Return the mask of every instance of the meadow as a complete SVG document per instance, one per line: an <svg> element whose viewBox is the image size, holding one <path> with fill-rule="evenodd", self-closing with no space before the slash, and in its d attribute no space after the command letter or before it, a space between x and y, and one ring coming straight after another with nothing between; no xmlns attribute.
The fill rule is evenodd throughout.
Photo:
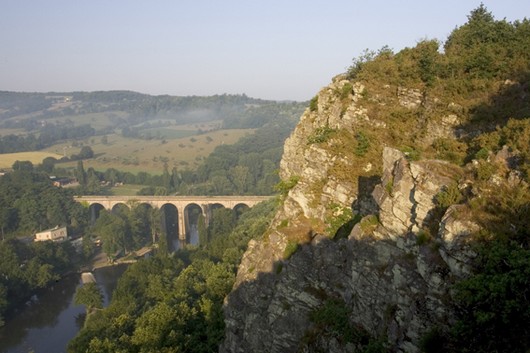
<svg viewBox="0 0 530 353"><path fill-rule="evenodd" d="M152 174L161 174L165 163L171 169L175 167L182 169L195 170L203 159L209 155L217 146L225 144L233 144L245 135L253 133L255 129L236 129L218 130L200 133L191 130L163 129L164 133L169 135L162 139L147 139L127 138L117 134L106 135L107 143L102 143L102 137L92 137L75 143L69 142L59 143L44 150L49 153L70 157L79 152L82 146L90 146L94 153L94 158L83 161L85 169L91 167L99 171L104 171L109 168L135 173L142 171ZM58 167L69 169L76 167L78 161L70 161L57 164ZM171 133L175 136L182 135L184 137L170 138Z"/></svg>
<svg viewBox="0 0 530 353"><path fill-rule="evenodd" d="M49 157L60 158L63 156L56 153L51 152L47 151L34 151L30 152L20 152L16 153L0 154L0 169L7 169L11 168L15 161L30 161L35 165L41 163L44 158Z"/></svg>

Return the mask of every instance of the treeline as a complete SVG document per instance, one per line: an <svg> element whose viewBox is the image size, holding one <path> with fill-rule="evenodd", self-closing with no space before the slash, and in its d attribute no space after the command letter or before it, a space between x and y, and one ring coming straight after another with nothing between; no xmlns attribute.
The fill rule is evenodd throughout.
<svg viewBox="0 0 530 353"><path fill-rule="evenodd" d="M3 319L5 314L28 299L29 295L39 288L43 288L54 282L67 272L74 270L77 264L77 256L75 250L69 242L60 243L46 242L42 242L28 243L14 239L0 241L0 326L4 325Z"/></svg>
<svg viewBox="0 0 530 353"><path fill-rule="evenodd" d="M366 98L382 95L395 94L394 90L384 89L385 85L395 87L417 88L423 91L422 115L417 118L415 113L397 115L397 108L392 117L402 119L424 121L448 114L456 114L461 118L470 116L474 123L469 129L477 129L477 122L489 124L500 119L529 117L530 113L525 97L528 93L528 80L530 69L530 20L525 19L511 23L505 20L495 20L493 15L482 5L468 15L468 22L451 33L441 48L441 43L436 40L423 40L412 48L406 48L395 54L388 46L378 51L368 51L354 60L348 71L348 76L352 79L359 80L367 85ZM430 100L435 98L442 101L453 102L450 106L438 105ZM382 109L381 114L390 113Z"/></svg>
<svg viewBox="0 0 530 353"><path fill-rule="evenodd" d="M88 124L77 126L65 126L58 124L45 124L47 125L41 128L37 137L33 134L25 135L16 135L12 134L0 137L0 153L9 153L39 150L51 146L60 141L71 139L83 139L95 135L95 129Z"/></svg>
<svg viewBox="0 0 530 353"><path fill-rule="evenodd" d="M168 256L162 252L150 259L140 261L130 266L120 279L108 308L94 312L87 317L84 327L68 346L68 352L209 352L216 351L224 336L223 301L233 286L237 267L250 239L261 236L266 229L275 211L275 201L270 201L258 205L246 212L237 220L232 217L214 217L223 225L211 225L209 233L210 241L194 249L179 251L172 256Z"/></svg>
<svg viewBox="0 0 530 353"><path fill-rule="evenodd" d="M71 190L54 187L47 174L22 168L0 177L0 230L3 238L19 235L32 235L37 231L48 229L60 225L68 226L70 234L78 233L84 230L88 223L88 212L81 204L74 202Z"/></svg>
<svg viewBox="0 0 530 353"><path fill-rule="evenodd" d="M120 112L127 113L125 118L114 117L114 123L125 123L132 125L154 119L169 119L174 120L178 123L194 123L215 120L230 116L240 116L251 106L259 106L265 104L283 104L249 97L245 95L237 95L191 96L182 97L165 95L161 96L154 96L128 91L101 91L97 92L43 93L28 93L0 92L0 107L4 110L0 114L1 128L29 128L36 125L40 121L52 118L107 112L111 113ZM9 118L25 114L32 114L32 118L9 120ZM59 102L65 103L67 97L69 102L60 107L55 106L51 109L54 103Z"/></svg>
<svg viewBox="0 0 530 353"><path fill-rule="evenodd" d="M232 145L222 145L217 147L203 162L196 171L188 170L179 170L176 166L171 169L166 165L161 175L152 175L146 172L133 173L120 171L112 167L103 172L99 172L92 168L85 170L82 161L78 162L74 175L80 182L79 194L105 194L105 188L101 185L107 182L111 185L118 183L143 185L147 185L137 193L141 195L168 195L172 194L193 195L270 195L275 192L274 188L279 181L278 170L284 142L294 127L294 119L276 121L260 128L252 135L241 138L238 142ZM65 174L68 172L55 167L54 172ZM47 158L47 165L52 162ZM79 156L87 156L84 152Z"/></svg>
<svg viewBox="0 0 530 353"><path fill-rule="evenodd" d="M4 314L26 300L36 289L45 287L65 273L74 270L83 256L77 255L69 242L59 244L50 242L33 242L33 236L36 232L54 227L58 225L68 227L69 234L78 234L83 231L88 224L88 212L82 205L73 201L71 192L53 186L49 178L46 174L22 168L13 172L0 177L0 301L0 327L2 323Z"/></svg>
<svg viewBox="0 0 530 353"><path fill-rule="evenodd" d="M46 94L38 93L24 93L4 91L0 91L0 109L3 111L0 114L0 120L8 119L8 118L20 115L34 113L32 112L41 111L50 108L53 102L53 100L46 98Z"/></svg>
<svg viewBox="0 0 530 353"><path fill-rule="evenodd" d="M146 205L140 205L130 204L129 207L124 206L112 213L102 209L94 226L90 228L90 234L91 238L99 238L102 242L102 249L106 253L108 258L112 260L116 258L116 254L123 256L141 248L146 245L154 243L158 241L159 247L165 251L167 250L166 235L162 230L161 226L163 217L160 210L152 208Z"/></svg>

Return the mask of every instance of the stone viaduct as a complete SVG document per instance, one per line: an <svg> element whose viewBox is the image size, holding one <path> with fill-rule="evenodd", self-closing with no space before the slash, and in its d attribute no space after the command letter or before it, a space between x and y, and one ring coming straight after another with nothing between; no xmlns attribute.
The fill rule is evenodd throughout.
<svg viewBox="0 0 530 353"><path fill-rule="evenodd" d="M92 220L95 220L97 212L97 207L106 209L112 211L118 205L124 205L128 207L135 204L146 204L152 207L162 209L168 205L174 206L177 210L178 222L178 237L180 241L186 241L187 228L188 222L188 211L191 205L199 207L208 224L212 209L219 206L231 209L235 209L242 206L251 207L260 202L270 199L273 196L80 196L73 199L78 202L88 204L91 214Z"/></svg>

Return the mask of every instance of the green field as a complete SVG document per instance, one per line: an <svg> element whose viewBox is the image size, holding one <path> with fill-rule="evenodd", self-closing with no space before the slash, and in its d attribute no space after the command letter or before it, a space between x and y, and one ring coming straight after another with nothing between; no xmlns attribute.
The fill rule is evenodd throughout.
<svg viewBox="0 0 530 353"><path fill-rule="evenodd" d="M58 154L52 152L46 151L36 151L32 152L24 152L4 154L0 154L0 168L7 169L11 168L15 161L30 161L35 165L41 163L44 158L48 157L61 158L62 156Z"/></svg>

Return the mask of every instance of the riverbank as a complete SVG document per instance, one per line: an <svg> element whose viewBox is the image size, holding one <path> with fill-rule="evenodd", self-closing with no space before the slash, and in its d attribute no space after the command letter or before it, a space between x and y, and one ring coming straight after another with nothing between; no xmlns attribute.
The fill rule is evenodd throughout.
<svg viewBox="0 0 530 353"><path fill-rule="evenodd" d="M143 257L152 252L154 248L150 247L144 247L124 257L117 259L113 261L109 261L107 255L103 252L101 248L97 248L95 255L94 255L90 264L91 271L101 268L123 264L127 264L137 262L139 258Z"/></svg>

